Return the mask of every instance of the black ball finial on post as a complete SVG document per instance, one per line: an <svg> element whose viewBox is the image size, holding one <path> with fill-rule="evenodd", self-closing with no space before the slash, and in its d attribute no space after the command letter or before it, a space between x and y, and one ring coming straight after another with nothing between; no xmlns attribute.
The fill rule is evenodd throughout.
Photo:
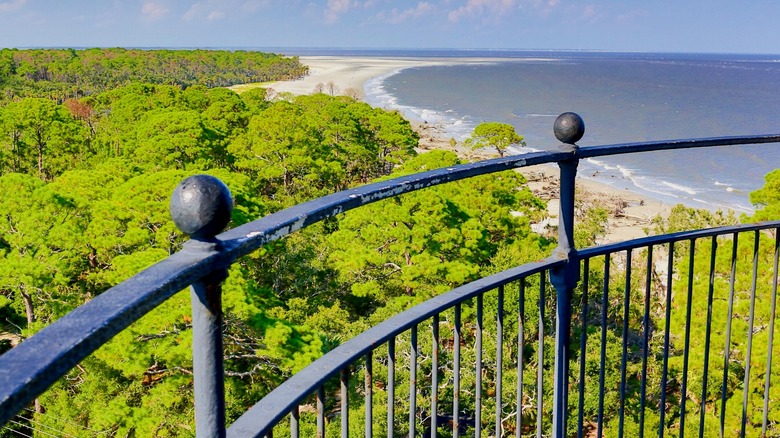
<svg viewBox="0 0 780 438"><path fill-rule="evenodd" d="M204 272L203 277L191 284L190 289L192 307L193 361L196 437L226 437L223 347L223 313L221 297L222 291L221 282L227 277L227 268L218 267L210 272ZM227 186L218 179L208 175L194 175L180 182L173 192L170 203L170 212L175 225L192 239L185 244L185 250L206 253L220 250L220 244L215 237L229 223L233 207L232 196Z"/></svg>
<svg viewBox="0 0 780 438"><path fill-rule="evenodd" d="M550 271L550 280L556 290L556 314L553 407L553 419L552 436L561 437L566 435L566 412L568 408L568 399L565 389L568 384L570 353L570 341L572 310L572 298L580 276L580 263L574 241L575 182L578 163L576 142L580 140L584 134L584 122L580 116L572 112L566 112L556 118L553 129L555 136L561 143L558 151L571 154L569 158L558 161L560 172L559 244L552 255L567 262L554 268Z"/></svg>
<svg viewBox="0 0 780 438"><path fill-rule="evenodd" d="M571 112L567 112L558 116L555 121L553 129L556 138L564 144L574 144L583 137L585 130L585 125L583 119L578 114Z"/></svg>
<svg viewBox="0 0 780 438"><path fill-rule="evenodd" d="M212 240L217 234L223 230L230 220L233 207L232 196L227 186L215 177L207 175L194 175L180 182L173 192L170 203L170 214L177 228L195 240Z"/></svg>

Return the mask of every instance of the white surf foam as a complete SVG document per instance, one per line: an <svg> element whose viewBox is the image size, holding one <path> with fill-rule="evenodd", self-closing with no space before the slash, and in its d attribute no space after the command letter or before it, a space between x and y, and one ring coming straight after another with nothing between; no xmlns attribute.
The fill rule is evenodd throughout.
<svg viewBox="0 0 780 438"><path fill-rule="evenodd" d="M674 183L667 181L661 181L662 184L673 189L674 190L680 191L686 193L690 195L695 195L700 192L692 188L679 184Z"/></svg>
<svg viewBox="0 0 780 438"><path fill-rule="evenodd" d="M401 105L391 91L386 88L386 79L401 72L405 68L401 68L389 73L371 79L365 83L364 90L366 102L374 106L398 111L405 117L418 122L427 123L440 126L443 130L445 136L461 141L465 140L471 133L477 124L470 116L460 116L452 110L438 111L426 108L421 108L405 105Z"/></svg>

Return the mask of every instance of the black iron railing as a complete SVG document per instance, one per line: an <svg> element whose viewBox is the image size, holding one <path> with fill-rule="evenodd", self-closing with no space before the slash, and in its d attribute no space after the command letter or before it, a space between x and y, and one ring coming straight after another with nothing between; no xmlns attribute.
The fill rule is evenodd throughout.
<svg viewBox="0 0 780 438"><path fill-rule="evenodd" d="M752 136L616 145L579 149L575 144L585 131L580 117L568 112L556 120L555 134L563 144L559 151L505 157L402 177L327 196L274 214L219 234L231 215L229 190L214 177L188 177L174 192L171 208L175 224L192 238L181 251L112 288L0 356L0 424L6 422L67 371L123 329L181 289L192 286L196 423L197 436L324 436L419 436L601 436L607 427L618 436L685 434L701 436L744 434L760 426L763 435L780 435L772 415L773 390L780 375L772 369L773 345L780 222L684 232L577 251L573 243L575 178L578 161L583 158L658 150L780 142L780 135ZM265 244L321 220L362 205L442 183L543 163L557 163L561 170L561 203L559 245L551 257L475 281L403 312L347 341L275 389L226 429L222 358L221 283L230 264ZM739 270L748 270L751 285L737 284ZM747 243L751 261L738 257ZM739 415L727 415L740 400ZM623 277L618 280L609 275L617 268ZM767 347L760 353L753 351L758 342ZM753 372L760 362L765 374ZM725 325L712 323L716 314ZM700 270L702 256L709 267ZM764 382L755 386L758 373Z"/></svg>

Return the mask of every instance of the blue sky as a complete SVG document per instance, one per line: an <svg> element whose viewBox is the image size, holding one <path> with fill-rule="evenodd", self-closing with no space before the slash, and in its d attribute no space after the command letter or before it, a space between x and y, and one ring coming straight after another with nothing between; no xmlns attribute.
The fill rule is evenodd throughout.
<svg viewBox="0 0 780 438"><path fill-rule="evenodd" d="M746 53L780 54L780 0L472 0L129 0L0 0L0 47L82 47L86 46L179 47L316 47L581 49L599 50Z"/></svg>

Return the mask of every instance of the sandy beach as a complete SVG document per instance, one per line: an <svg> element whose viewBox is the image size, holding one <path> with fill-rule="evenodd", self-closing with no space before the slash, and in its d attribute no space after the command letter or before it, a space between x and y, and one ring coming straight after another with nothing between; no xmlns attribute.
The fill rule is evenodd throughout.
<svg viewBox="0 0 780 438"><path fill-rule="evenodd" d="M300 57L301 62L310 68L308 76L298 80L272 83L267 87L278 93L309 94L323 87L322 91L338 94L347 94L358 97L362 95L366 80L407 68L428 66L492 62L489 58L389 58L367 57L311 56ZM658 216L667 217L672 206L655 199L623 189L618 189L591 179L577 178L577 198L584 208L594 205L601 205L609 210L609 224L607 234L600 239L598 243L610 243L646 236L646 229L651 228L651 220ZM557 165L527 167L520 171L527 177L532 191L548 202L549 219L534 226L538 232L550 231L557 225L558 205L558 174ZM418 150L422 152L434 149L454 150L462 159L471 161L496 157L491 151L473 151L460 144L450 145L450 138L443 138L443 129L434 125L416 123L415 127L421 138Z"/></svg>
<svg viewBox="0 0 780 438"><path fill-rule="evenodd" d="M498 60L489 58L390 58L368 57L314 56L302 56L299 61L309 67L309 75L299 80L276 82L267 86L278 93L307 94L314 92L318 85L325 87L332 83L335 88L333 94L346 94L347 90L357 90L363 93L364 85L369 79L388 74L402 69L428 66L462 64L484 64Z"/></svg>
<svg viewBox="0 0 780 438"><path fill-rule="evenodd" d="M395 59L366 57L343 57L312 56L308 57L301 57L301 62L309 67L309 75L299 80L272 83L269 87L278 93L288 92L294 94L308 94L314 92L318 84L325 86L332 83L335 87L335 94L341 94L350 89L362 92L366 81L372 78L405 68L421 66L440 65L445 62L432 60Z"/></svg>

